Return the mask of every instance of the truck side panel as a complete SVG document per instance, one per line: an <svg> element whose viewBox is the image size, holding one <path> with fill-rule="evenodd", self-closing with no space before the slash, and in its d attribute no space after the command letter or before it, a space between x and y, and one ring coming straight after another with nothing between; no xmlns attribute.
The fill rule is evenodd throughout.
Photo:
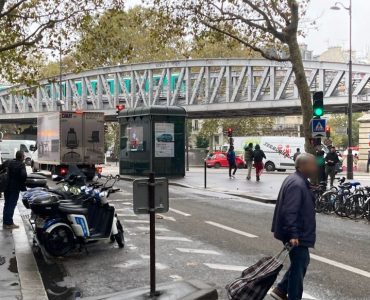
<svg viewBox="0 0 370 300"><path fill-rule="evenodd" d="M83 162L83 135L82 118L82 114L74 112L63 112L59 115L61 116L60 123L60 135L61 139L60 144L61 164L77 164Z"/></svg>
<svg viewBox="0 0 370 300"><path fill-rule="evenodd" d="M86 164L103 164L104 162L104 113L94 112L85 112L83 115L83 138L84 154L84 158L83 162Z"/></svg>
<svg viewBox="0 0 370 300"><path fill-rule="evenodd" d="M38 149L38 153L37 162L44 164L60 164L60 136L59 113L52 113L38 117L37 145Z"/></svg>

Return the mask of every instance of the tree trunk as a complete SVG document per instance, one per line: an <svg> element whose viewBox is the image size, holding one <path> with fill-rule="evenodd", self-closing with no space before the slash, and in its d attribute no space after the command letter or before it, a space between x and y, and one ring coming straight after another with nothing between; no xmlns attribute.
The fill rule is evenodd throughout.
<svg viewBox="0 0 370 300"><path fill-rule="evenodd" d="M310 141L311 135L311 129L310 122L312 118L312 105L310 89L308 85L304 68L300 50L298 43L296 38L291 40L290 40L288 44L293 71L295 75L295 83L297 87L301 102L301 106L303 119L303 129L305 140L305 151L309 153L315 154L314 148Z"/></svg>

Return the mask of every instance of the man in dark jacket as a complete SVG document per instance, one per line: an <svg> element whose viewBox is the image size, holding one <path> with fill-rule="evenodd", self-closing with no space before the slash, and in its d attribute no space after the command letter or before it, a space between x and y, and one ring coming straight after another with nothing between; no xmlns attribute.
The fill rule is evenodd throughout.
<svg viewBox="0 0 370 300"><path fill-rule="evenodd" d="M326 177L330 177L330 187L333 187L336 171L336 166L339 162L339 160L338 156L336 152L336 148L335 147L331 147L330 152L326 155L325 159L326 163Z"/></svg>
<svg viewBox="0 0 370 300"><path fill-rule="evenodd" d="M236 171L237 171L236 156L233 145L232 147L231 145L227 153L227 158L229 166L229 179L234 178ZM233 169L233 173L232 171Z"/></svg>
<svg viewBox="0 0 370 300"><path fill-rule="evenodd" d="M26 190L25 185L26 180L27 176L26 170L24 162L24 155L23 151L16 151L16 159L6 161L3 165L0 166L0 170L8 167L8 184L5 190L4 194L5 202L3 212L3 225L5 229L15 229L20 227L18 225L14 224L13 219L14 212L19 196L20 191Z"/></svg>
<svg viewBox="0 0 370 300"><path fill-rule="evenodd" d="M285 244L288 243L293 247L289 253L291 264L279 285L270 293L273 298L279 300L298 300L302 299L303 289L303 282L310 259L309 252L309 248L313 248L315 244L316 238L315 201L313 194L310 189L309 178L317 175L317 164L313 155L304 153L298 156L295 162L296 172L285 179L280 190L274 213L272 228L275 238L281 241Z"/></svg>
<svg viewBox="0 0 370 300"><path fill-rule="evenodd" d="M247 180L250 180L251 178L251 174L253 163L253 143L249 143L247 147L245 147L244 158L247 169Z"/></svg>

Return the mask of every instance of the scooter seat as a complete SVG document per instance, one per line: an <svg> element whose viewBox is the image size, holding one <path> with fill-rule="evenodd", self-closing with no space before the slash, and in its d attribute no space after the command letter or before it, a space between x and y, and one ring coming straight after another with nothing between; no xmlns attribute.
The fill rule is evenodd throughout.
<svg viewBox="0 0 370 300"><path fill-rule="evenodd" d="M88 209L77 205L76 206L68 205L60 205L59 207L59 211L60 211L67 214L78 214L87 215L88 211Z"/></svg>

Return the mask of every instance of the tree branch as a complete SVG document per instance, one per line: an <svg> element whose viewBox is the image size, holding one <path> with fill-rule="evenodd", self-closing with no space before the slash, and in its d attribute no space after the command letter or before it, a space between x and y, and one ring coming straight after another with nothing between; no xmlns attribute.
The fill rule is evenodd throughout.
<svg viewBox="0 0 370 300"><path fill-rule="evenodd" d="M200 20L201 23L207 27L225 35L231 38L236 40L252 50L262 54L260 55L266 59L275 61L282 62L290 61L290 58L282 58L268 54L260 48L249 43L242 39L236 35L229 32L211 24L202 20Z"/></svg>
<svg viewBox="0 0 370 300"><path fill-rule="evenodd" d="M26 2L28 0L20 0L20 1L16 3L12 6L6 11L2 13L0 13L0 18L5 16L9 14L14 10L19 7L22 3ZM5 4L5 2L6 0L1 1L3 2L3 6L1 8L1 4L2 4L0 1L0 12L1 12Z"/></svg>

